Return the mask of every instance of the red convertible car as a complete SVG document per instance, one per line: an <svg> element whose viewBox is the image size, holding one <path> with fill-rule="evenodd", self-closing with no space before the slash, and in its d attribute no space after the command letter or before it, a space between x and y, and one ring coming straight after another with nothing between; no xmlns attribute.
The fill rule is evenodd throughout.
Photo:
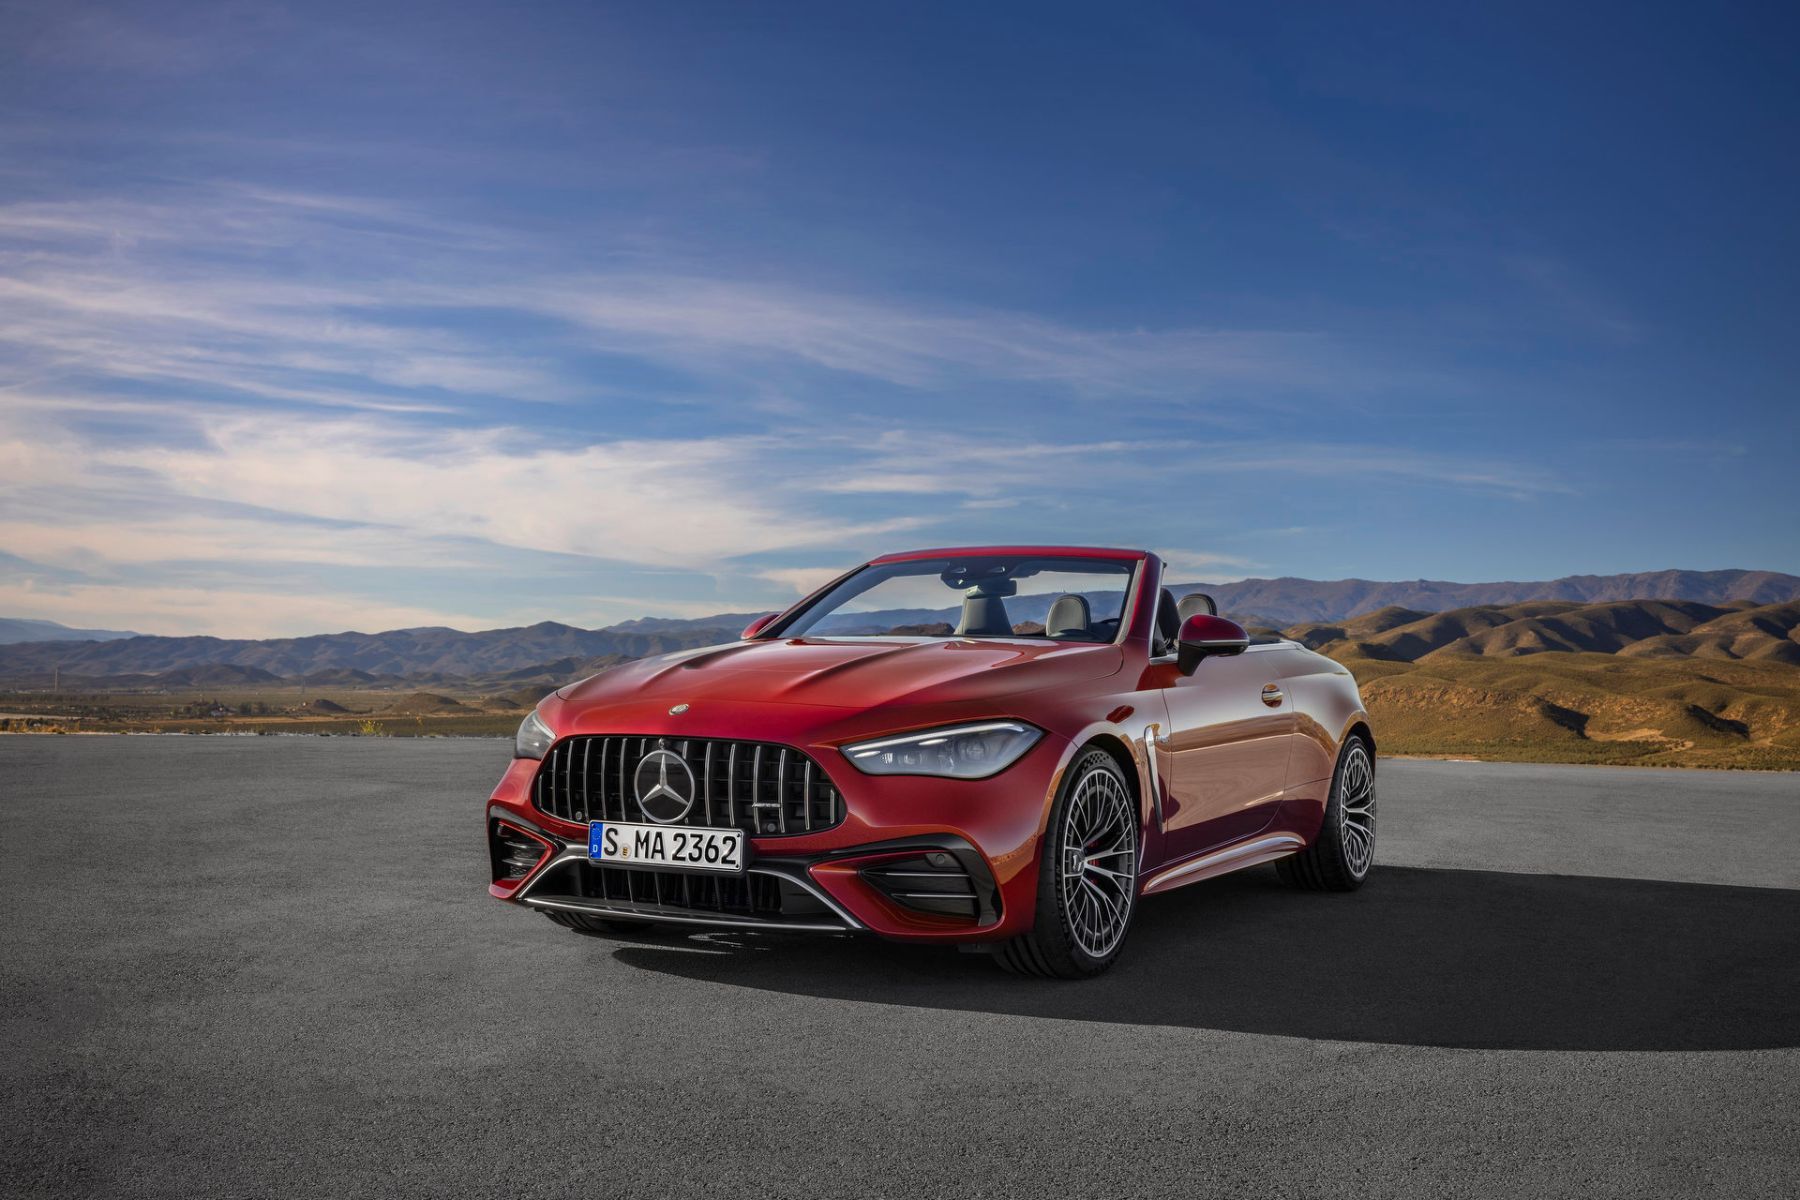
<svg viewBox="0 0 1800 1200"><path fill-rule="evenodd" d="M1375 832L1374 740L1355 682L1344 667L1287 640L1249 636L1199 592L1176 598L1154 553L1054 546L925 550L882 557L843 575L783 613L756 620L736 642L633 662L556 691L523 721L512 762L486 810L494 896L541 911L564 926L595 934L658 926L863 933L984 950L1016 972L1058 977L1093 976L1117 958L1142 897L1271 860L1289 883L1314 890L1354 890L1371 870Z"/></svg>

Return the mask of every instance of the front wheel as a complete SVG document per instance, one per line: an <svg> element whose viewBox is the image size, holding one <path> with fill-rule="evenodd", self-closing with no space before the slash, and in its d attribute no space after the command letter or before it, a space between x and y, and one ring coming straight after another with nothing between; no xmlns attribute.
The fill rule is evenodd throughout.
<svg viewBox="0 0 1800 1200"><path fill-rule="evenodd" d="M1302 852L1276 862L1279 876L1290 885L1315 891L1350 891L1362 886L1372 865L1375 839L1376 798L1373 760L1365 740L1354 734L1346 742L1337 766L1320 831L1313 843Z"/></svg>
<svg viewBox="0 0 1800 1200"><path fill-rule="evenodd" d="M1097 748L1081 755L1067 772L1047 825L1040 863L1036 915L1033 930L1003 945L996 956L999 965L1011 972L1057 978L1085 978L1101 973L1117 958L1135 912L1138 880L1139 812L1126 776L1111 755Z"/></svg>

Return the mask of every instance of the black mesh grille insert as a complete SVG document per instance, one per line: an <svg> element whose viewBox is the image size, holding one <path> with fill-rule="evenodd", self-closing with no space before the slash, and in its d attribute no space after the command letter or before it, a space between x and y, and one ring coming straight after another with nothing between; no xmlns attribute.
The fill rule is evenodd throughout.
<svg viewBox="0 0 1800 1200"><path fill-rule="evenodd" d="M542 812L573 822L604 820L642 822L648 819L638 807L635 776L640 761L660 748L679 756L693 776L694 802L676 825L734 827L758 836L802 834L832 828L844 820L843 800L822 769L800 750L776 744L744 741L616 736L574 736L558 742L542 762L534 782L533 803ZM686 780L676 767L675 785L685 787Z"/></svg>
<svg viewBox="0 0 1800 1200"><path fill-rule="evenodd" d="M830 910L806 890L776 876L751 872L741 875L637 869L575 861L555 869L532 894L543 899L565 898L604 902L610 907L650 912L663 911L773 920L830 917Z"/></svg>

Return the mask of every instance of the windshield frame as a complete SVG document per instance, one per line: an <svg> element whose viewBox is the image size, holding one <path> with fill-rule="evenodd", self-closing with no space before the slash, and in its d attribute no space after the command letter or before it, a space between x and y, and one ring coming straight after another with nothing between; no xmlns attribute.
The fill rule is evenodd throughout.
<svg viewBox="0 0 1800 1200"><path fill-rule="evenodd" d="M1031 634L996 635L932 634L903 635L875 634L788 633L794 625L816 609L843 586L868 571L907 560L878 559L864 564L832 581L785 612L757 635L758 639L775 640L788 637L838 641L877 640L888 642L970 641L975 642L1016 642L1072 648L1122 645L1128 639L1135 616L1136 604L1147 557L1113 558L1090 554L1073 553L1069 554L1018 554L1020 559L1067 560L1086 563L1105 562L1129 563L1123 577L1118 631L1110 641L1061 641ZM943 554L932 559L991 559L1000 555L976 552ZM952 598L960 594L952 589L947 589Z"/></svg>

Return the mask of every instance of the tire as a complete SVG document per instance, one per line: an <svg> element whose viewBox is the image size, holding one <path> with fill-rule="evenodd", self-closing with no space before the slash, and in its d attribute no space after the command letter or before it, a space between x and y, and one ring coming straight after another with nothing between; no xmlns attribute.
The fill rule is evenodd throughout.
<svg viewBox="0 0 1800 1200"><path fill-rule="evenodd" d="M654 928L653 922L605 918L565 912L545 912L546 916L557 924L581 934L599 937L641 934Z"/></svg>
<svg viewBox="0 0 1800 1200"><path fill-rule="evenodd" d="M998 965L1013 973L1063 979L1091 978L1107 969L1118 956L1135 914L1141 833L1138 801L1123 771L1109 753L1096 749L1078 755L1065 777L1047 822L1039 869L1035 922L1031 931L1003 944L995 955ZM1084 856L1080 871L1070 873L1071 848L1100 850Z"/></svg>
<svg viewBox="0 0 1800 1200"><path fill-rule="evenodd" d="M1320 831L1313 843L1304 850L1276 863L1279 876L1288 884L1305 890L1347 892L1361 887L1373 865L1376 825L1376 801L1374 759L1364 738L1352 734L1340 753Z"/></svg>

